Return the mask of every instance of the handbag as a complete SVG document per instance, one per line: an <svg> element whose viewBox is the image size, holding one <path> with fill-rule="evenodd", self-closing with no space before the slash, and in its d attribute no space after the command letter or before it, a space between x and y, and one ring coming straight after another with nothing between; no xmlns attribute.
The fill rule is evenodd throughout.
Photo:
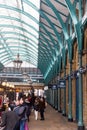
<svg viewBox="0 0 87 130"><path fill-rule="evenodd" d="M28 121L26 121L25 124L25 129L23 130L29 130L28 123Z"/></svg>

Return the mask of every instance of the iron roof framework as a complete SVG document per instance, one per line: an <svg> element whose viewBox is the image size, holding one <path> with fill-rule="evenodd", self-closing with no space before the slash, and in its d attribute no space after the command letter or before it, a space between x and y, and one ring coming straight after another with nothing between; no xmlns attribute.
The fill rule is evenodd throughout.
<svg viewBox="0 0 87 130"><path fill-rule="evenodd" d="M63 1L57 0L40 0L40 9L32 2L29 0L11 0L13 1L8 0L8 2L5 0L1 0L0 3L0 61L3 65L7 64L15 59L16 54L17 55L18 51L20 55L22 60L30 63L34 65L40 69L43 75L45 80L49 81L52 77L54 72L55 72L56 70L57 74L60 68L60 64L58 67L58 63L60 62L60 58L64 55L64 50L67 49L67 45L69 49L69 47L72 42L71 43L73 33L77 33L77 26L80 21L82 17L82 11L81 9L82 5L82 1L78 0L61 0ZM35 11L38 15L39 19L35 17L34 13ZM79 18L78 15L78 10L80 10L79 13ZM33 10L33 12L31 15L31 10ZM71 53L69 50L69 54L71 55ZM38 30L38 26L39 24L39 28Z"/></svg>
<svg viewBox="0 0 87 130"><path fill-rule="evenodd" d="M15 0L9 1L11 0L6 1L2 0L0 2L0 37L0 42L1 56L0 54L1 63L5 65L14 60L19 52L21 60L28 62L29 62L34 65L37 66L38 56L38 32L39 16L38 12L35 11L37 10L30 8L32 7L28 4L29 2L30 1L22 0ZM31 14L31 9L33 12L32 16ZM37 13L36 17L34 14L34 13L36 14Z"/></svg>
<svg viewBox="0 0 87 130"><path fill-rule="evenodd" d="M60 73L61 69L61 63L63 60L63 66L65 66L66 62L66 50L68 50L69 60L69 62L71 62L72 52L72 47L73 37L77 35L79 37L80 37L80 33L78 34L79 31L77 31L80 26L80 24L82 16L82 1L74 0L61 0L63 1L57 0L41 0L40 15L40 23L45 27L40 26L39 33L39 46L38 65L44 76L46 83L48 83L56 76ZM80 46L79 49L81 48Z"/></svg>

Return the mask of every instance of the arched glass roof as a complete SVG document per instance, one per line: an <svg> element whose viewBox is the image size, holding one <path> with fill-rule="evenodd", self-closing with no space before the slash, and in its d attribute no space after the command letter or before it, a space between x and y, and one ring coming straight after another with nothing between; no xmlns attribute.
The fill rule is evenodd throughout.
<svg viewBox="0 0 87 130"><path fill-rule="evenodd" d="M78 7L80 10L81 4L82 3L77 0L0 0L0 62L4 65L6 65L11 62L15 59L18 53L20 54L20 59L33 65L39 68L45 77L47 76L50 70L57 60L58 59L58 55L63 55L61 54L64 46L65 48L66 46L66 42L68 43L70 39L70 38L75 30L75 26L78 22L79 21L78 16ZM70 32L68 31L70 27L70 23L72 23L72 28L73 28Z"/></svg>
<svg viewBox="0 0 87 130"><path fill-rule="evenodd" d="M40 5L40 1L38 0L37 1L33 0L0 0L0 59L1 63L5 65L6 66L11 62L16 59L17 54L19 53L20 57L20 59L33 65L37 67L38 55L38 49L39 27L39 13L27 3L31 2L29 3L34 5L32 6L36 6L38 9L39 10Z"/></svg>

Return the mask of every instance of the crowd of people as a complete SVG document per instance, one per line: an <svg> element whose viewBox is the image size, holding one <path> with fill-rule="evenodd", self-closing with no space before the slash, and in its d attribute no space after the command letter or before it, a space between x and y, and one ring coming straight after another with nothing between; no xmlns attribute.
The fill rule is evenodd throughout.
<svg viewBox="0 0 87 130"><path fill-rule="evenodd" d="M30 119L29 117L30 117L32 111L34 112L34 116L35 120L38 120L38 113L40 113L40 120L44 120L45 119L44 115L44 111L46 107L46 105L45 98L41 96L34 96L28 95L27 97L24 95L22 95L18 97L18 99L14 102L15 101L10 101L8 100L5 105L3 102L3 105L1 109L0 108L1 117L0 130L28 130L28 123Z"/></svg>

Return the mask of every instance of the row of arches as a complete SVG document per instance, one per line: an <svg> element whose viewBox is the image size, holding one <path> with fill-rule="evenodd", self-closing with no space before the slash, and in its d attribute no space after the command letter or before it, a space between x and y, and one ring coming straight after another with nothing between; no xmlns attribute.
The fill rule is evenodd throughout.
<svg viewBox="0 0 87 130"><path fill-rule="evenodd" d="M65 66L62 64L64 63L63 58L61 58L60 73L59 71L58 75L53 78L51 82L49 82L49 88L47 91L47 99L49 103L50 104L56 109L60 112L62 112L62 114L66 115L69 121L76 121L78 124L78 129L84 129L84 125L86 128L87 124L87 89L87 27L85 24L83 32L83 38L82 45L83 45L81 54L82 58L81 68L80 69L79 62L79 58L78 47L77 40L75 39L72 45L72 62L69 62L68 49L65 54L65 58L66 62L65 61ZM60 86L59 82L61 80L66 83L64 88ZM56 85L56 89L53 89L53 85Z"/></svg>

